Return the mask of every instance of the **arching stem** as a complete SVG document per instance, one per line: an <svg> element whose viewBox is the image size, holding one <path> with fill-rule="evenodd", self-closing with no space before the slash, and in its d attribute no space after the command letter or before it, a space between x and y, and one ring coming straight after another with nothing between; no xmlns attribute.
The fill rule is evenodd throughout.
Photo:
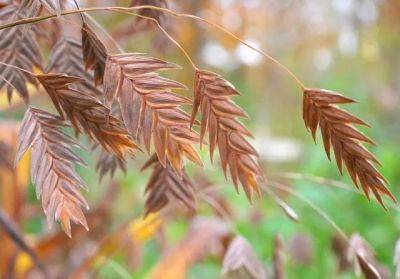
<svg viewBox="0 0 400 279"><path fill-rule="evenodd" d="M296 83L301 87L302 91L304 91L306 87L298 77L287 67L281 63L276 59L272 56L264 51L257 48L251 45L228 30L224 27L207 19L197 16L189 14L181 13L176 12L166 8L158 7L150 5L142 5L144 6L126 7L92 7L74 10L67 10L60 13L23 19L6 24L0 26L0 30L20 25L35 23L60 16L63 16L78 13L100 11L132 11L137 10L148 9L160 11L167 13L176 17L193 19L194 20L205 23L215 28L216 28L237 41L258 53L275 64L284 71L291 76Z"/></svg>

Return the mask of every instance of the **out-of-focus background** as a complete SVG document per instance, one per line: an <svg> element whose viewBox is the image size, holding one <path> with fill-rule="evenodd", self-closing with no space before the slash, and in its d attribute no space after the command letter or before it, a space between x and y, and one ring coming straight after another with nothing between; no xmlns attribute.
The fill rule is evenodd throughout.
<svg viewBox="0 0 400 279"><path fill-rule="evenodd" d="M217 215L231 225L233 230L247 239L268 271L273 270L274 237L279 233L283 241L284 267L287 278L355 278L354 267L346 265L346 255L341 255L336 229L305 202L294 195L277 192L299 214L299 222L291 221L268 195L258 198L250 206L243 192L238 195L230 182L225 180L217 161L213 167L208 157L208 152L205 148L202 153L205 164L204 172L189 164L189 171L199 184L208 185L213 192L210 198L198 197L198 214L202 219L195 217L180 206L167 216L155 216L143 225L144 190L149 174L139 172L146 156L142 155L130 162L127 175L118 171L113 182L107 177L100 183L94 167L95 152L82 153L90 167L79 171L89 186L89 192L85 193L92 206L88 221L99 228L88 233L76 230L71 241L58 232L57 227L49 231L32 186L28 187L27 166L23 164L17 174L1 173L1 205L12 215L19 216L19 223L24 233L47 258L66 258L67 265L52 264L53 268L61 273L91 267L93 278L144 278L159 268L188 270L188 278L220 278L221 262L218 256L219 247L208 247L206 251L195 226L219 226L208 219ZM266 51L292 70L308 86L335 90L359 102L345 107L370 124L371 128L360 128L379 145L370 149L382 162L380 169L389 182L392 191L399 200L400 174L400 2L396 0L222 0L170 1L171 9L198 15L222 25L252 45ZM290 77L274 64L219 31L186 19L168 18L169 31L188 50L195 62L204 68L220 73L234 84L243 93L234 100L247 111L251 118L244 122L255 137L254 141L269 180L284 184L325 212L348 236L361 235L370 245L382 275L386 278L394 278L395 268L393 261L395 244L400 235L400 221L398 207L394 206L385 211L373 201L370 202L356 191L347 174L340 176L334 163L327 159L319 137L316 145L302 123L302 92ZM191 89L183 93L192 98L193 71L181 53L157 31L133 32L133 20L131 16L99 11L93 15L121 45L125 51L148 53L182 65L185 69L173 73L172 77L187 85ZM3 120L20 119L25 106L8 107L2 93L2 130L13 131L14 124ZM16 260L21 275L30 268L29 257L16 253ZM126 1L93 1L86 1L85 6L126 5ZM35 105L49 107L49 101L44 97L34 99ZM0 234L0 249L14 249ZM163 257L163 251L176 251L168 258ZM16 138L10 131L4 137ZM340 260L344 261L341 272L339 265Z"/></svg>

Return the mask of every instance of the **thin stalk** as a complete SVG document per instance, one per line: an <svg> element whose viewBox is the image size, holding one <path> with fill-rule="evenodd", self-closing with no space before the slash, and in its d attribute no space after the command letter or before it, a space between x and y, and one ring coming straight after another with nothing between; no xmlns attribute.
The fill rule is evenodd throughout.
<svg viewBox="0 0 400 279"><path fill-rule="evenodd" d="M269 54L251 45L228 30L224 27L211 21L198 16L183 13L179 13L166 8L163 8L150 5L142 5L144 6L128 7L92 7L74 10L69 10L63 11L58 14L54 14L23 19L6 24L0 26L0 30L20 25L27 24L35 23L60 16L63 16L78 13L100 11L130 11L146 9L150 9L164 12L177 17L183 18L187 18L202 22L207 24L221 31L232 38L238 41L242 44L255 51L278 66L280 68L290 75L293 79L301 88L304 91L306 87L302 82L291 70Z"/></svg>
<svg viewBox="0 0 400 279"><path fill-rule="evenodd" d="M363 196L365 195L361 192L357 190L351 185L342 182L337 180L329 179L322 177L309 174L305 174L288 172L286 173L279 173L275 175L272 175L272 177L288 179L293 180L302 180L307 181L319 184L330 187L329 186L333 187ZM388 200L388 206L396 211L400 212L400 207L395 204L390 200Z"/></svg>
<svg viewBox="0 0 400 279"><path fill-rule="evenodd" d="M9 67L20 70L21 71L29 74L35 77L36 75L36 74L28 70L26 70L17 66L11 64L0 62L0 65L5 65L3 66Z"/></svg>
<svg viewBox="0 0 400 279"><path fill-rule="evenodd" d="M336 223L327 213L311 201L308 199L299 194L295 191L284 185L280 183L275 182L271 182L268 184L272 187L280 190L290 194L294 196L308 205L317 213L331 225L346 241L346 242L350 244L348 236L346 234ZM261 186L264 190L268 187L267 186L261 185Z"/></svg>
<svg viewBox="0 0 400 279"><path fill-rule="evenodd" d="M138 14L136 13L126 11L114 10L112 11L114 11L125 14L132 15L154 22L157 26L165 35L169 40L179 48L185 57L191 65L192 66L194 70L198 70L198 68L188 53L182 45L168 33L156 19Z"/></svg>

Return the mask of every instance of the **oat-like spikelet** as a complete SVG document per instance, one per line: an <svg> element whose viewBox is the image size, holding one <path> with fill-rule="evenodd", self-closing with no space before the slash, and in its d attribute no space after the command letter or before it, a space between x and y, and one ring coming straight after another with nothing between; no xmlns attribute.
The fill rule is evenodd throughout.
<svg viewBox="0 0 400 279"><path fill-rule="evenodd" d="M61 116L69 120L77 133L85 133L90 139L99 144L108 152L116 155L119 159L123 160L126 153L134 154L137 149L137 146L125 128L120 120L110 115L110 112L94 95L86 94L70 87L70 85L76 82L81 82L80 78L59 74L45 74L36 76L42 85L43 85Z"/></svg>
<svg viewBox="0 0 400 279"><path fill-rule="evenodd" d="M142 141L149 152L152 140L157 155L161 164L166 168L168 161L178 174L182 169L184 157L202 166L202 163L193 145L199 141L198 134L190 130L190 116L180 107L190 104L190 100L172 92L172 89L180 89L185 86L175 81L161 77L156 71L176 68L176 65L155 58L133 53L109 56L107 60L104 81L104 90L107 106L111 107L115 100L119 103L123 120L125 125L136 141Z"/></svg>
<svg viewBox="0 0 400 279"><path fill-rule="evenodd" d="M382 199L382 195L390 198L395 201L394 197L388 189L386 180L380 172L375 168L373 164L379 164L375 156L363 147L362 143L374 144L373 141L353 127L354 124L368 126L365 122L349 113L336 106L340 104L354 103L355 101L335 92L319 89L306 89L304 92L303 107L303 118L306 126L315 140L317 128L320 127L326 153L329 159L331 146L334 152L339 170L342 174L342 164L344 163L357 189L360 185L368 200L371 192L373 193L379 203L384 207Z"/></svg>
<svg viewBox="0 0 400 279"><path fill-rule="evenodd" d="M102 84L104 75L105 66L107 55L107 50L105 46L92 29L88 23L89 21L86 16L82 14L82 27L81 31L82 35L82 48L83 58L86 70L91 69L94 73L94 81L95 85Z"/></svg>
<svg viewBox="0 0 400 279"><path fill-rule="evenodd" d="M83 62L82 47L81 42L74 38L69 36L63 35L58 40L54 46L53 46L50 58L48 64L46 68L46 72L63 73L71 76L75 76L79 77L85 81L78 83L74 84L78 90L85 92L89 92L94 94L98 96L102 96L102 91L93 84L93 80L94 78L92 73L85 70Z"/></svg>
<svg viewBox="0 0 400 279"><path fill-rule="evenodd" d="M23 155L30 149L32 149L31 162L31 174L32 182L35 184L37 196L42 198L42 206L46 214L49 225L50 226L54 220L60 220L67 235L71 236L71 230L70 221L81 224L88 230L87 222L81 208L89 208L85 199L78 189L87 187L74 169L74 164L79 164L84 165L83 160L74 153L71 148L73 146L79 146L75 140L62 132L61 128L68 125L60 117L35 108L30 107L26 113L19 132L19 138L18 149L16 157L16 162L20 161Z"/></svg>
<svg viewBox="0 0 400 279"><path fill-rule="evenodd" d="M7 88L7 93L9 101L11 101L14 89L27 103L29 99L27 83L37 85L36 79L26 71L28 71L32 72L35 67L41 69L42 67L42 58L39 45L38 44L34 27L20 26L16 26L11 28L0 31L0 62L9 64L15 67L11 67L0 63L0 89ZM20 4L12 3L0 10L0 24L16 21L30 16L28 9L29 4L24 1ZM24 71L14 68L16 67L22 68Z"/></svg>
<svg viewBox="0 0 400 279"><path fill-rule="evenodd" d="M182 176L178 175L168 162L166 167L161 165L156 154L155 153L143 167L142 170L153 167L153 171L146 187L146 192L147 196L145 206L145 215L159 211L172 201L177 200L184 204L190 210L194 211L196 207L196 202L194 194L194 187L192 183L184 170L182 172Z"/></svg>
<svg viewBox="0 0 400 279"><path fill-rule="evenodd" d="M212 160L215 148L218 148L222 167L226 175L228 167L235 187L237 188L240 182L249 200L251 200L253 191L260 193L258 180L262 177L262 171L256 159L258 153L245 138L253 136L237 118L240 117L247 117L246 113L231 100L232 96L240 95L234 86L217 74L208 71L198 70L195 77L195 97L191 121L194 122L199 109L202 116L201 123L200 140L202 143L207 131L209 136L210 154Z"/></svg>

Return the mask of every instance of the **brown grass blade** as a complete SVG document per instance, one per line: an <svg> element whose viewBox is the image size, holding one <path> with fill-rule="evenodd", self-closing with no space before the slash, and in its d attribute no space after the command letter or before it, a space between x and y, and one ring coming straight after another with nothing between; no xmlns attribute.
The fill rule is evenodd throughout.
<svg viewBox="0 0 400 279"><path fill-rule="evenodd" d="M0 62L21 68L24 70L32 72L34 67L42 69L42 59L39 45L37 44L36 35L34 31L34 28L25 26L19 26L6 29L0 31ZM16 90L21 97L28 103L29 98L27 84L28 83L35 85L37 84L35 78L26 72L10 66L0 65L0 89L6 87L9 101L11 102L13 91ZM27 4L24 2L19 5L12 3L0 10L0 24L16 21L30 16Z"/></svg>
<svg viewBox="0 0 400 279"><path fill-rule="evenodd" d="M226 176L228 166L233 183L237 189L240 182L249 200L251 200L254 191L260 194L259 183L259 179L262 178L262 171L256 159L258 153L245 138L252 135L241 122L236 118L247 116L245 112L231 101L231 97L240 93L227 81L217 74L208 71L198 70L195 77L195 97L191 121L193 125L197 113L199 109L202 115L200 137L202 143L206 133L209 133L210 155L212 160L214 151L218 148L222 167Z"/></svg>
<svg viewBox="0 0 400 279"><path fill-rule="evenodd" d="M92 69L94 73L94 81L95 85L102 84L107 56L107 50L105 46L98 37L92 29L88 23L88 21L83 14L83 19L82 17L83 22L81 31L82 35L82 46L83 58L85 65L85 70Z"/></svg>
<svg viewBox="0 0 400 279"><path fill-rule="evenodd" d="M223 278L240 278L263 279L267 278L266 272L261 261L257 257L252 248L245 238L238 236L232 240L224 257L223 262L223 268L222 270Z"/></svg>
<svg viewBox="0 0 400 279"><path fill-rule="evenodd" d="M104 81L104 89L107 107L111 107L115 100L119 103L124 124L137 142L141 140L149 153L152 140L154 148L161 164L166 168L168 161L176 172L180 173L183 167L184 156L196 164L203 165L200 158L193 146L199 140L197 134L190 129L190 116L181 109L182 105L190 104L190 100L173 93L171 89L180 89L185 87L179 83L159 76L155 71L178 68L176 65L157 59L133 53L109 56L107 60Z"/></svg>
<svg viewBox="0 0 400 279"><path fill-rule="evenodd" d="M86 133L90 139L99 144L108 152L116 155L119 159L123 160L126 153L134 154L137 149L136 145L120 120L110 115L110 111L95 97L71 88L70 85L76 82L81 82L80 78L59 74L45 74L36 76L51 98L56 108L62 117L70 120L72 125L77 133Z"/></svg>
<svg viewBox="0 0 400 279"><path fill-rule="evenodd" d="M354 183L357 188L361 187L368 199L369 199L371 191L380 204L385 208L382 200L382 196L386 196L396 201L393 195L387 187L387 181L379 171L375 168L373 164L379 164L378 160L367 150L361 145L364 143L374 144L373 141L354 128L353 125L368 125L360 119L341 109L335 105L342 104L353 103L354 101L338 93L319 89L307 89L304 91L303 108L303 117L306 127L312 133L314 140L316 137L316 130L320 127L326 153L330 159L330 150L333 149L339 170L342 174L343 161Z"/></svg>
<svg viewBox="0 0 400 279"><path fill-rule="evenodd" d="M79 164L84 165L84 161L71 150L71 146L77 146L78 144L75 140L63 133L60 129L66 125L64 121L59 117L41 110L35 108L29 107L20 128L19 135L18 151L16 157L16 163L20 160L25 152L29 149L32 149L31 162L31 180L35 184L37 196L42 198L42 206L46 214L49 227L54 220L60 220L67 235L71 236L71 230L70 221L81 224L88 230L87 223L81 208L88 208L88 204L78 189L86 187L83 181L74 170L74 164Z"/></svg>
<svg viewBox="0 0 400 279"><path fill-rule="evenodd" d="M63 73L72 76L76 76L82 78L83 82L74 84L76 90L85 92L89 92L94 95L100 96L104 95L100 89L93 85L93 80L94 78L92 73L88 72L84 69L83 61L82 46L80 41L72 37L66 36L61 36L52 49L50 59L46 68L46 72Z"/></svg>
<svg viewBox="0 0 400 279"><path fill-rule="evenodd" d="M152 166L153 171L149 181L146 187L146 193L147 195L145 207L145 215L156 212L168 205L172 200L177 200L186 206L189 210L194 211L196 210L196 202L194 194L194 187L188 176L184 170L182 170L182 176L180 176L174 171L168 162L166 167L161 165L156 154L154 154L142 169L144 170Z"/></svg>

